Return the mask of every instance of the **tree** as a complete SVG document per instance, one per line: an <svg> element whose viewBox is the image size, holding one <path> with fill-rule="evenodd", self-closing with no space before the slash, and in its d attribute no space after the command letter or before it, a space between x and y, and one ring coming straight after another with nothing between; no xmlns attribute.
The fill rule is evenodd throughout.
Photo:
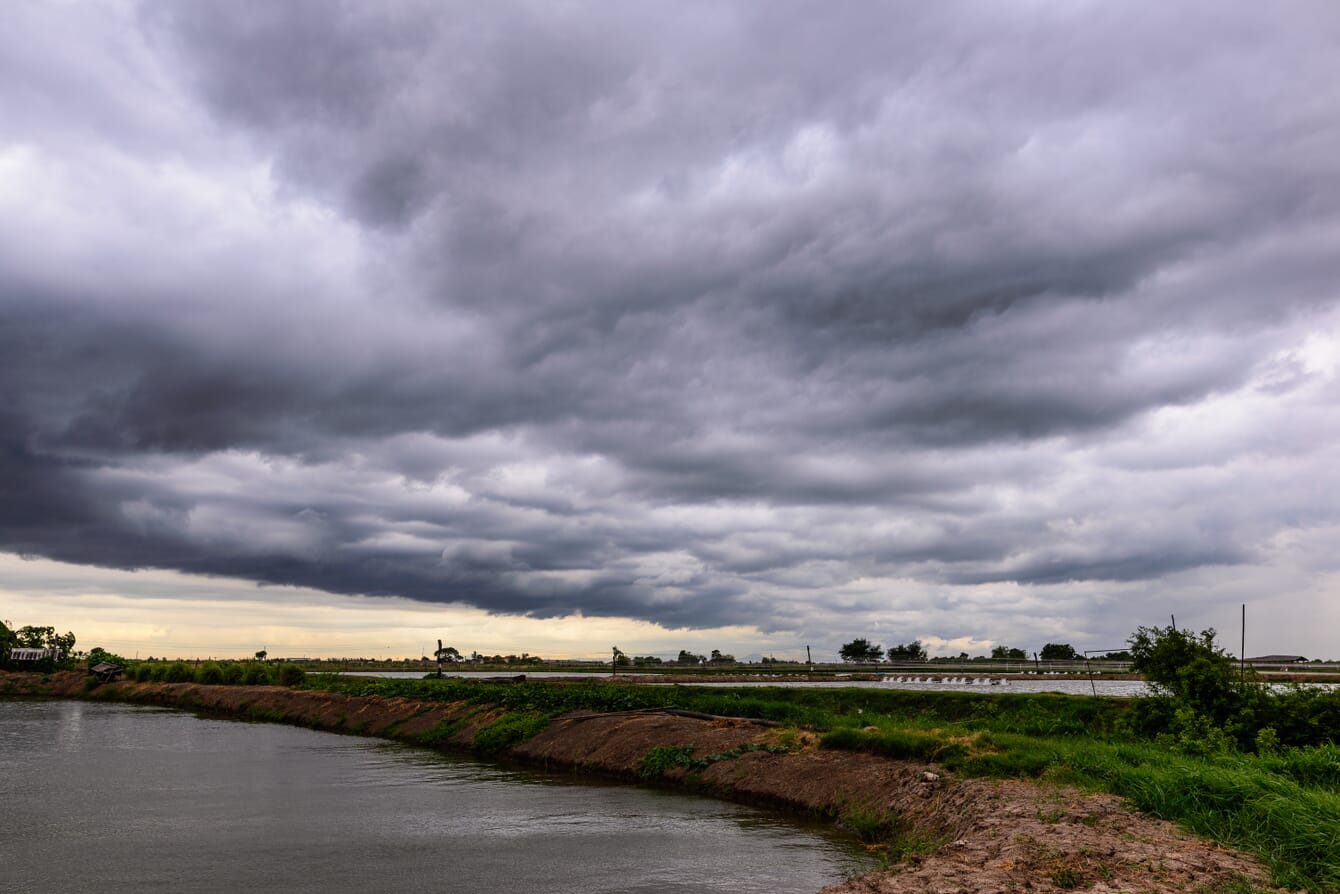
<svg viewBox="0 0 1340 894"><path fill-rule="evenodd" d="M256 652L254 656L256 660L261 661L266 660L268 654L267 650L263 649Z"/></svg>
<svg viewBox="0 0 1340 894"><path fill-rule="evenodd" d="M705 663L708 659L704 656L700 655L681 649L675 663L682 665L699 665Z"/></svg>
<svg viewBox="0 0 1340 894"><path fill-rule="evenodd" d="M1040 659L1049 661L1056 660L1074 660L1082 657L1070 644L1047 643L1042 649L1040 655Z"/></svg>
<svg viewBox="0 0 1340 894"><path fill-rule="evenodd" d="M17 635L11 630L6 622L0 622L0 668L8 666L9 654L12 648L17 645Z"/></svg>
<svg viewBox="0 0 1340 894"><path fill-rule="evenodd" d="M844 662L863 663L877 662L882 658L884 651L880 644L871 644L866 638L858 638L844 645L839 649L839 654Z"/></svg>
<svg viewBox="0 0 1340 894"><path fill-rule="evenodd" d="M1017 648L1013 648L1002 645L993 648L990 656L992 659L1013 660L1027 660L1027 655L1024 650Z"/></svg>
<svg viewBox="0 0 1340 894"><path fill-rule="evenodd" d="M889 648L887 654L888 658L893 661L925 661L929 658L927 652L920 640L914 640L910 643L896 645Z"/></svg>
<svg viewBox="0 0 1340 894"><path fill-rule="evenodd" d="M454 647L448 646L434 652L434 656L439 660L451 663L456 663L463 660L461 653Z"/></svg>
<svg viewBox="0 0 1340 894"><path fill-rule="evenodd" d="M734 664L736 660L734 655L728 654L724 654L717 649L712 650L709 662L713 664Z"/></svg>
<svg viewBox="0 0 1340 894"><path fill-rule="evenodd" d="M124 657L111 653L99 646L94 646L88 653L86 660L87 666L91 668L99 664L104 662L126 666L130 663Z"/></svg>
<svg viewBox="0 0 1340 894"><path fill-rule="evenodd" d="M55 657L46 659L47 669L54 670L58 662L73 660L76 637L71 631L63 635L57 634L54 627L27 625L13 633L13 641L10 647L46 649L55 650ZM5 652L6 658L9 652Z"/></svg>
<svg viewBox="0 0 1340 894"><path fill-rule="evenodd" d="M1197 712L1221 724L1243 704L1244 689L1239 671L1231 657L1215 644L1216 631L1210 627L1198 635L1169 626L1165 627L1139 628L1128 640L1132 657L1132 670L1140 674L1156 693L1177 699Z"/></svg>

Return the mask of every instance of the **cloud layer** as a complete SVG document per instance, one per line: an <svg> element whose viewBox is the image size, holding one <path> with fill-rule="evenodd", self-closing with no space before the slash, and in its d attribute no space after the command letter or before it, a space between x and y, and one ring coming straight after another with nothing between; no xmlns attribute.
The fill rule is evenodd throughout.
<svg viewBox="0 0 1340 894"><path fill-rule="evenodd" d="M881 622L897 636L1112 639L1184 602L1191 616L1269 570L1296 611L1335 595L1336 561L1317 546L1336 530L1340 251L1340 94L1334 89L1340 16L1325 2L1278 9L1085 5L713 3L668 5L500 4L444 11L435 4L290 3L264 10L205 2L21 10L0 41L0 265L0 550L118 568L156 567L342 592L470 604L500 613L629 617L690 628L745 624L798 635Z"/></svg>

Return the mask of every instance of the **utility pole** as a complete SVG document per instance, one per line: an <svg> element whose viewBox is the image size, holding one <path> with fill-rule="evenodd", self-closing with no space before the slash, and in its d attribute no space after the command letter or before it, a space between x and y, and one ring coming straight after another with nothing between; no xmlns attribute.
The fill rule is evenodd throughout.
<svg viewBox="0 0 1340 894"><path fill-rule="evenodd" d="M1245 609L1245 602L1242 606L1242 625L1241 627L1242 635L1240 647L1240 679L1245 681L1245 622L1246 618Z"/></svg>
<svg viewBox="0 0 1340 894"><path fill-rule="evenodd" d="M437 678L441 679L443 675L442 672L442 665L443 649L442 640L438 638L437 643L436 661L437 667Z"/></svg>

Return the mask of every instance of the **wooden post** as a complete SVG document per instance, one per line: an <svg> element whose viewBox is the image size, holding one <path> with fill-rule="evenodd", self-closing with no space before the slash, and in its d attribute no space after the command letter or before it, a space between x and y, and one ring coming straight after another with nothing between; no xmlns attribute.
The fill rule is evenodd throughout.
<svg viewBox="0 0 1340 894"><path fill-rule="evenodd" d="M436 663L437 667L437 676L439 679L443 677L442 669L443 647L441 638L437 642Z"/></svg>

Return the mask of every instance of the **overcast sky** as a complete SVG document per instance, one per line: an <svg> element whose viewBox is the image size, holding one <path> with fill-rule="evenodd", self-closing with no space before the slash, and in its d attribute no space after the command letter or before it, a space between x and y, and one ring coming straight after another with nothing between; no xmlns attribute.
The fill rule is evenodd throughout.
<svg viewBox="0 0 1340 894"><path fill-rule="evenodd" d="M244 645L284 618L291 648L338 653L379 624L426 641L450 619L457 646L604 655L614 635L647 652L709 644L762 654L833 648L859 634L890 644L920 638L942 654L1063 641L1084 649L1119 646L1138 624L1217 625L1234 647L1241 603L1249 604L1248 649L1340 657L1340 60L1340 8L1327 0L1275 4L1022 2L324 3L33 3L6 8L0 41L0 615L22 625L77 616L81 643L211 643L209 628L229 628Z"/></svg>

